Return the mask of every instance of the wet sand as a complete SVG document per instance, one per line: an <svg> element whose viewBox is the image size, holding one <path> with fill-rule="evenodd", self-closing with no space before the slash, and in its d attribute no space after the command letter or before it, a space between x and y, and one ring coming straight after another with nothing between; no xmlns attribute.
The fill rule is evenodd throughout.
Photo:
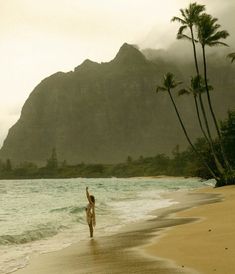
<svg viewBox="0 0 235 274"><path fill-rule="evenodd" d="M190 214L187 217L178 215L175 218L175 214L191 208L195 206L203 207L209 204L219 202L220 198L217 193L211 193L205 189L205 193L190 193L176 192L173 199L180 202L179 203L167 208L155 211L157 217L150 220L130 225L117 234L110 236L84 240L65 249L55 252L39 255L31 259L29 265L23 269L16 271L15 274L77 274L96 273L100 274L127 273L142 273L146 274L151 273L165 274L186 273L198 273L193 270L194 265L186 264L183 268L180 260L178 265L168 260L167 258L174 259L168 254L157 253L162 248L157 248L158 244L169 236L167 236L158 241L161 235L169 235L165 231L170 229L175 230L179 227L183 228L189 226L189 223L193 222L192 226L197 225L198 217ZM165 251L169 246L163 244ZM170 241L167 245L171 245Z"/></svg>
<svg viewBox="0 0 235 274"><path fill-rule="evenodd" d="M199 218L197 222L180 225L171 230L164 232L161 238L156 239L146 248L149 254L156 256L170 259L176 262L177 265L184 267L189 267L206 274L214 273L225 274L235 274L235 219L235 186L229 186L227 187L212 189L204 189L203 193L217 194L222 195L223 199L221 202L201 206L185 211L181 212L176 215L177 218L190 218L194 217Z"/></svg>

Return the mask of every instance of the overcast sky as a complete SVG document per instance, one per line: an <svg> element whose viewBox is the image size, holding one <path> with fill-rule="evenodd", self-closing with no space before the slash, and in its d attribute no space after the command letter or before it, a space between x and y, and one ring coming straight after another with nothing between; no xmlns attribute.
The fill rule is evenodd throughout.
<svg viewBox="0 0 235 274"><path fill-rule="evenodd" d="M19 119L22 106L34 87L44 78L58 71L71 71L84 60L88 58L94 61L109 61L114 57L121 45L125 42L138 45L142 48L166 48L175 42L175 35L178 25L169 21L175 15L179 15L179 9L187 7L190 1L184 0L48 0L0 0L0 35L1 39L0 46L0 147L10 127ZM207 4L207 11L218 17L225 28L232 34L233 30L235 9L234 0L202 0L197 3Z"/></svg>

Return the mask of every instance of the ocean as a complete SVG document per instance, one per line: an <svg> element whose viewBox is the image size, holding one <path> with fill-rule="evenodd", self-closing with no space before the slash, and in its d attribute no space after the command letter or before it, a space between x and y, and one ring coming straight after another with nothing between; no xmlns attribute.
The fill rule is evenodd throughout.
<svg viewBox="0 0 235 274"><path fill-rule="evenodd" d="M109 235L118 231L127 224L138 221L152 218L151 212L156 209L167 207L177 202L170 199L163 198L162 194L167 192L196 189L208 185L214 185L214 181L202 181L196 178L137 178L119 179L115 178L103 179L91 179L78 178L74 179L48 179L26 180L0 180L0 274L4 274L9 273L25 266L28 262L30 257L36 254L50 252L61 249L79 241L89 238L89 230L86 222L85 213L85 208L88 202L86 197L85 188L88 185L90 194L94 195L96 199L96 215L97 225L94 233L95 237Z"/></svg>

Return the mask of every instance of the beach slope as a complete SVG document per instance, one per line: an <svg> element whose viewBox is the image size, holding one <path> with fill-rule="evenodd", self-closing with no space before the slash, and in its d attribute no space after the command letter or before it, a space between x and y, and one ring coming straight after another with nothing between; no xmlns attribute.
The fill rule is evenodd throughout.
<svg viewBox="0 0 235 274"><path fill-rule="evenodd" d="M129 226L115 235L98 237L92 240L88 239L79 242L66 249L55 252L39 255L31 259L29 264L26 268L16 271L16 274L76 274L95 273L102 274L135 273L142 273L146 274L151 273L165 274L184 273L203 273L208 274L212 273L229 274L233 274L235 267L235 232L234 228L235 222L235 216L234 212L235 204L235 186L221 188L215 189L211 187L190 192L184 192L178 191L174 193L174 200L180 202L167 208L156 211L156 217L146 221Z"/></svg>
<svg viewBox="0 0 235 274"><path fill-rule="evenodd" d="M169 230L165 231L161 237L156 238L152 244L148 245L146 249L149 254L159 257L171 259L183 268L188 267L197 270L201 273L210 274L210 273L231 274L235 273L235 212L235 186L229 186L227 187L211 189L213 188L199 190L204 193L217 194L222 195L222 201L199 206L177 213L176 218L199 218L197 221L176 226Z"/></svg>

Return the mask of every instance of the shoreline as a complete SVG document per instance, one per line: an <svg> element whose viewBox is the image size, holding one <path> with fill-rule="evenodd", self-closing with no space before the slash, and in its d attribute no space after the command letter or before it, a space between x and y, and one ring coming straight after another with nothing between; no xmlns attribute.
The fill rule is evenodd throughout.
<svg viewBox="0 0 235 274"><path fill-rule="evenodd" d="M196 190L195 192L200 193L220 195L220 203L209 203L178 212L175 216L175 218L196 218L197 222L192 222L178 226L176 226L172 229L163 232L160 237L156 237L148 244L144 246L144 251L148 254L160 258L167 259L174 262L174 264L182 268L186 268L187 267L193 269L199 273L203 273L208 274L213 273L234 274L235 264L234 260L235 252L234 244L235 242L235 230L234 232L235 219L233 210L235 205L235 186L226 186L228 187L216 188L208 188Z"/></svg>
<svg viewBox="0 0 235 274"><path fill-rule="evenodd" d="M23 180L51 180L49 179L56 180L75 179L113 179L111 178L120 179L141 179L145 178L154 179L172 179L176 178L183 179L191 179L189 178L198 179L204 181L208 181L208 179L200 178L202 177L190 176L185 176L163 175L154 175L149 176L133 176L125 177L121 176L119 177L112 176L102 177L24 177L26 178L20 177L12 177L0 178L0 181Z"/></svg>
<svg viewBox="0 0 235 274"><path fill-rule="evenodd" d="M167 259L160 258L154 254L146 250L146 244L149 246L151 244L170 228L173 230L178 226L187 224L198 220L198 218L175 218L173 215L184 210L192 208L201 204L208 204L220 201L219 195L208 193L186 192L176 192L171 194L166 194L167 197L179 202L169 207L160 209L155 211L156 217L149 220L128 225L117 234L110 236L105 236L97 238L84 240L70 246L62 250L56 251L51 253L41 254L30 259L29 263L26 267L16 271L13 273L20 274L64 274L68 273L75 274L82 274L95 272L100 274L107 273L150 273L169 274L179 273L179 267L174 264L170 264L167 256ZM193 273L190 268L185 267L181 273Z"/></svg>

